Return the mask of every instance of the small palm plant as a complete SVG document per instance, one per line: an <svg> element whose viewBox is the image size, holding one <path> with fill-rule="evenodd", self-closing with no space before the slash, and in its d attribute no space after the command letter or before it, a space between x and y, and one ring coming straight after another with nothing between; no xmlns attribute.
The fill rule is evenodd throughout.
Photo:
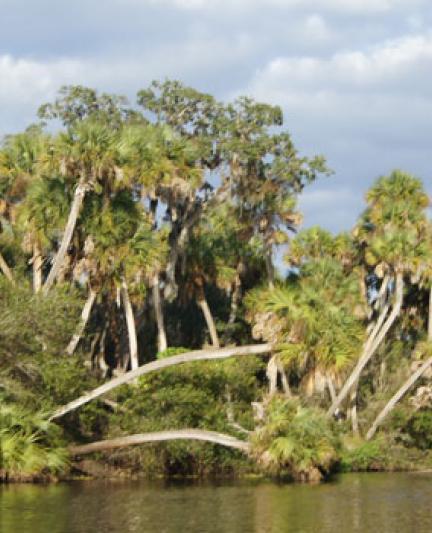
<svg viewBox="0 0 432 533"><path fill-rule="evenodd" d="M316 409L302 407L297 400L274 396L266 406L265 416L263 425L256 430L251 438L251 453L263 470L272 476L292 478L297 481L319 481L330 474L336 465L338 460L340 444L337 437L331 428L331 424L324 414Z"/></svg>
<svg viewBox="0 0 432 533"><path fill-rule="evenodd" d="M39 479L48 479L65 471L68 466L68 455L66 449L61 446L59 427L49 422L39 413L32 413L21 407L11 404L2 404L0 408L0 481L31 481Z"/></svg>

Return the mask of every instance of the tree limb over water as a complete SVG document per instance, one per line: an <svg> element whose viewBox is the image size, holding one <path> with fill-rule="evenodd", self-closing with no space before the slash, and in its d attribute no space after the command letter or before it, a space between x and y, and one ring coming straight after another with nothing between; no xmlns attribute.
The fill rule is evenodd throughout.
<svg viewBox="0 0 432 533"><path fill-rule="evenodd" d="M193 351L154 361L143 365L120 376L115 378L78 398L61 407L50 417L50 421L59 418L85 404L101 396L123 384L127 383L143 375L172 366L193 361L226 359L233 356L244 355L256 355L268 353L272 351L272 345L268 343L264 344L250 345L242 347L230 347L219 349L212 349Z"/></svg>
<svg viewBox="0 0 432 533"><path fill-rule="evenodd" d="M229 435L216 432L197 429L183 429L179 430L162 431L140 434L136 434L118 438L100 441L78 446L71 446L69 449L70 453L74 456L109 450L116 448L142 444L152 442L157 442L175 440L197 440L210 442L237 449L247 453L249 452L249 443L240 440Z"/></svg>

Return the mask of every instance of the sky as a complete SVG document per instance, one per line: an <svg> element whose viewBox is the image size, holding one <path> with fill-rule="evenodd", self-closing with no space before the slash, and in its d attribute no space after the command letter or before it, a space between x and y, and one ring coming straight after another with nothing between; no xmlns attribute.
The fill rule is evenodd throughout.
<svg viewBox="0 0 432 533"><path fill-rule="evenodd" d="M65 84L82 84L108 92L126 94L133 103L137 91L156 79L177 79L226 101L245 94L267 103L281 105L284 111L285 125L302 155L324 154L334 173L331 177L322 178L304 191L300 200L305 226L319 224L332 231L349 230L364 207L364 195L373 180L397 167L421 177L428 192L432 193L432 2L428 0L76 0L69 2L54 0L0 0L0 135L21 130L34 120L37 106L54 98L59 87Z"/></svg>

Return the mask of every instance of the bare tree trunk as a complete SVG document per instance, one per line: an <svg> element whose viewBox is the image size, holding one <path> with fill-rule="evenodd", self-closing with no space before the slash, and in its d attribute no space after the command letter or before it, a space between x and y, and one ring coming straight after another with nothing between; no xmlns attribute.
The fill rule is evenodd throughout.
<svg viewBox="0 0 432 533"><path fill-rule="evenodd" d="M38 293L42 287L42 272L43 260L41 251L39 246L36 242L33 247L32 269L33 271L33 289L35 293Z"/></svg>
<svg viewBox="0 0 432 533"><path fill-rule="evenodd" d="M334 384L332 379L328 374L326 377L327 388L328 386L331 402L334 402L336 399L336 394Z"/></svg>
<svg viewBox="0 0 432 533"><path fill-rule="evenodd" d="M243 262L239 261L236 271L236 275L234 283L234 289L232 293L231 300L230 313L228 323L230 325L234 324L237 316L238 307L241 297L242 288L241 279L240 275L243 270Z"/></svg>
<svg viewBox="0 0 432 533"><path fill-rule="evenodd" d="M431 341L432 341L432 284L429 293L429 308L428 327L428 340Z"/></svg>
<svg viewBox="0 0 432 533"><path fill-rule="evenodd" d="M178 235L175 240L171 245L166 268L165 270L166 278L166 282L164 290L164 296L167 300L172 301L177 296L178 288L175 275L178 258L183 252L188 241L191 229L198 220L202 211L201 205L195 205L188 218L183 223Z"/></svg>
<svg viewBox="0 0 432 533"><path fill-rule="evenodd" d="M81 318L80 322L76 331L72 337L66 349L66 354L71 355L74 353L84 331L90 317L93 306L96 299L97 292L90 288L88 296L82 311Z"/></svg>
<svg viewBox="0 0 432 533"><path fill-rule="evenodd" d="M189 352L147 363L136 369L119 376L61 407L50 417L50 421L56 419L105 394L121 385L132 381L140 376L172 366L194 361L207 360L218 360L240 355L255 355L268 353L272 351L272 344L259 344L240 347L231 347L219 349L209 349Z"/></svg>
<svg viewBox="0 0 432 533"><path fill-rule="evenodd" d="M355 382L359 380L360 374L377 350L395 321L399 315L403 301L403 278L402 273L398 273L396 279L395 300L392 311L385 322L384 321L386 310L386 306L383 310L375 328L365 345L363 352L357 363L341 389L336 399L332 404L328 411L328 415L332 415L345 399ZM381 322L384 322L381 329L377 328Z"/></svg>
<svg viewBox="0 0 432 533"><path fill-rule="evenodd" d="M166 350L168 346L166 333L164 321L164 317L162 304L159 285L159 276L160 275L156 274L153 279L152 293L153 295L153 302L158 332L158 352L162 352Z"/></svg>
<svg viewBox="0 0 432 533"><path fill-rule="evenodd" d="M7 264L2 254L0 252L0 269L8 280L13 284L15 284L14 278L11 270Z"/></svg>
<svg viewBox="0 0 432 533"><path fill-rule="evenodd" d="M132 370L136 370L139 366L138 359L138 349L136 329L134 315L132 305L129 296L127 285L123 279L121 290L125 312L128 333L129 345L129 356Z"/></svg>
<svg viewBox="0 0 432 533"><path fill-rule="evenodd" d="M273 265L271 249L270 250L266 250L265 255L265 261L268 279L268 284L270 289L273 289L275 286L275 280L274 265Z"/></svg>
<svg viewBox="0 0 432 533"><path fill-rule="evenodd" d="M43 287L43 292L46 293L50 290L60 271L73 236L79 214L84 200L87 188L81 179L75 191L74 197L69 214L67 222L61 243L53 262L51 269Z"/></svg>
<svg viewBox="0 0 432 533"><path fill-rule="evenodd" d="M353 386L351 390L350 399L350 415L351 421L352 431L354 435L359 435L359 429L357 411L358 384L358 380Z"/></svg>
<svg viewBox="0 0 432 533"><path fill-rule="evenodd" d="M273 355L270 359L267 365L266 371L266 375L269 382L269 396L274 395L277 391L277 377L278 373L277 360L277 355Z"/></svg>
<svg viewBox="0 0 432 533"><path fill-rule="evenodd" d="M194 440L205 441L240 450L248 454L250 448L249 443L235 438L229 435L215 432L196 429L181 429L179 430L172 430L141 434L137 434L108 440L93 442L93 443L69 447L69 452L74 456L115 449L127 446L136 445L152 442L157 442L175 440Z"/></svg>
<svg viewBox="0 0 432 533"><path fill-rule="evenodd" d="M203 290L201 290L197 300L198 305L201 309L203 313L209 332L211 340L213 347L218 348L220 347L220 343L217 332L214 320L206 298Z"/></svg>
<svg viewBox="0 0 432 533"><path fill-rule="evenodd" d="M291 398L292 396L291 390L290 388L289 381L282 362L281 361L279 356L277 356L277 360L276 362L277 366L277 370L281 376L281 380L282 388L286 397Z"/></svg>
<svg viewBox="0 0 432 533"><path fill-rule="evenodd" d="M382 410L376 418L366 435L366 440L370 440L374 436L376 432L378 427L388 415L394 408L399 401L407 392L422 375L428 368L432 366L432 357L429 357L423 364L423 365L416 370L405 382L394 395Z"/></svg>

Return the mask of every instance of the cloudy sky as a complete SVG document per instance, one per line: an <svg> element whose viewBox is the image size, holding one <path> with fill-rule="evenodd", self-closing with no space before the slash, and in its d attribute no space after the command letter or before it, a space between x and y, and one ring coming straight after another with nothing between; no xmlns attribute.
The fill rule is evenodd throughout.
<svg viewBox="0 0 432 533"><path fill-rule="evenodd" d="M335 174L316 183L304 193L301 203L307 225L319 223L332 230L349 229L362 208L364 192L375 178L397 167L419 175L432 195L432 2L428 0L76 0L69 2L54 0L0 0L0 135L20 130L33 120L38 104L51 100L61 84L83 84L128 95L132 102L137 91L153 79L176 78L225 100L244 93L269 103L280 104L284 109L286 126L300 150L306 154L324 153Z"/></svg>

